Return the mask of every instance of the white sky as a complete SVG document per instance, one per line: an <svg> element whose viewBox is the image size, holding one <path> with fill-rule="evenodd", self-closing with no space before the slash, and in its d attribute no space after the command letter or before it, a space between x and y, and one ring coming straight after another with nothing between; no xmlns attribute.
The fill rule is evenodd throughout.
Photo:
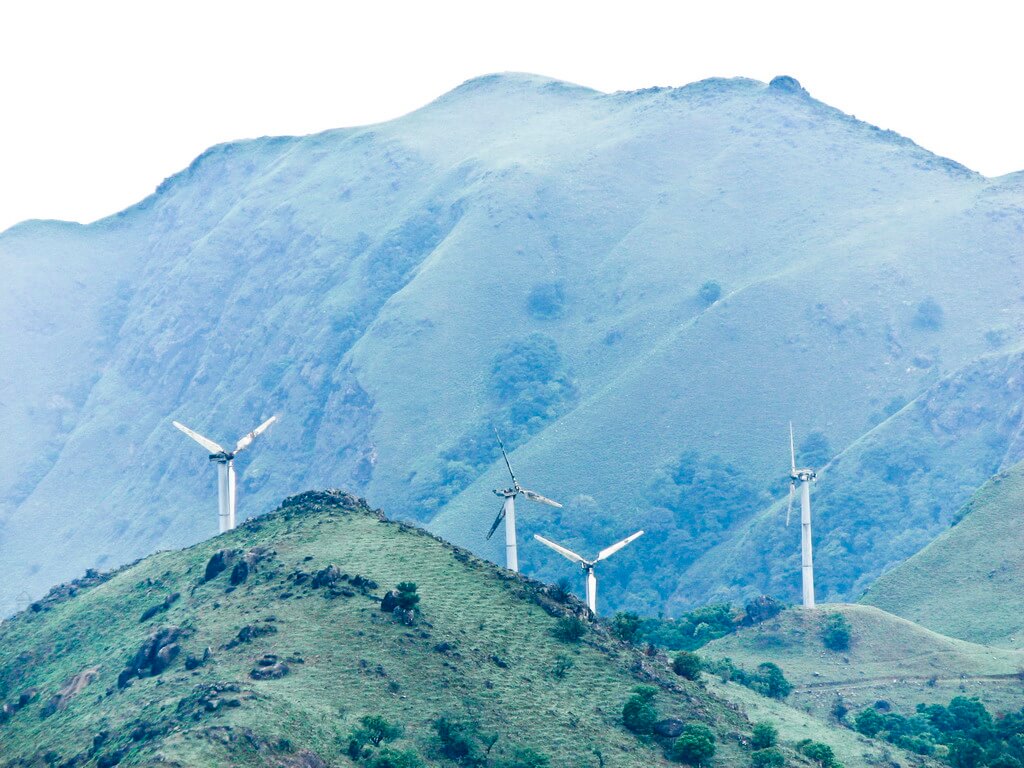
<svg viewBox="0 0 1024 768"><path fill-rule="evenodd" d="M569 80L606 91L685 83L711 76L796 77L815 97L877 125L898 131L929 149L991 176L1024 169L1023 60L1020 41L1024 4L980 1L944 5L940 2L764 2L572 2L521 0L514 2L317 2L298 0L273 5L256 2L63 2L15 0L0 5L0 230L24 218L60 218L86 222L116 212L149 194L162 179L182 168L210 144L259 135L305 133L384 120L406 113L471 77L497 71L528 71Z"/></svg>

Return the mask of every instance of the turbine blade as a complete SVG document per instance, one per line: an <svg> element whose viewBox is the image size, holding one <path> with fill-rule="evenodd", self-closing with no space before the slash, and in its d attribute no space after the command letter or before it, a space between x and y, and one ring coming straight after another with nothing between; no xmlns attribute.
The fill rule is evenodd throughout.
<svg viewBox="0 0 1024 768"><path fill-rule="evenodd" d="M791 460L791 471L794 475L796 471L795 454L793 431L793 426L791 421L790 424L790 438Z"/></svg>
<svg viewBox="0 0 1024 768"><path fill-rule="evenodd" d="M615 553L644 534L644 530L641 530L599 552L594 562L597 562L602 560Z"/></svg>
<svg viewBox="0 0 1024 768"><path fill-rule="evenodd" d="M271 417L238 441L235 448L236 453L246 448L261 434L277 420L277 415Z"/></svg>
<svg viewBox="0 0 1024 768"><path fill-rule="evenodd" d="M786 526L788 527L790 523L790 520L793 504L795 488L795 483L791 480L790 486L789 495L786 518Z"/></svg>
<svg viewBox="0 0 1024 768"><path fill-rule="evenodd" d="M486 536L487 541L491 538L504 518L506 513L504 502L490 529Z"/></svg>
<svg viewBox="0 0 1024 768"><path fill-rule="evenodd" d="M568 549L549 540L543 537L538 534L534 534L534 538L541 543L547 546L565 557L571 561L582 564L586 562L582 557Z"/></svg>
<svg viewBox="0 0 1024 768"><path fill-rule="evenodd" d="M522 494L529 500L558 508L564 507L561 503L554 501L535 492L525 489L521 489Z"/></svg>
<svg viewBox="0 0 1024 768"><path fill-rule="evenodd" d="M175 427L198 443L211 453L220 453L225 452L223 447L176 421L172 421L173 426Z"/></svg>
<svg viewBox="0 0 1024 768"><path fill-rule="evenodd" d="M491 426L493 429L507 467L513 482L513 487L518 487L518 485L513 471L502 441L496 427Z"/></svg>

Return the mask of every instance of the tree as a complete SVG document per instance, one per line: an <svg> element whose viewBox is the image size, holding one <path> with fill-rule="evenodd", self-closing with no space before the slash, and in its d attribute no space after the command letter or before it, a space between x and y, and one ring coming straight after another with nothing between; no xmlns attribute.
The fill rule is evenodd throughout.
<svg viewBox="0 0 1024 768"><path fill-rule="evenodd" d="M752 747L756 750L760 750L775 746L777 742L778 732L775 726L768 722L759 722L754 725L752 735Z"/></svg>
<svg viewBox="0 0 1024 768"><path fill-rule="evenodd" d="M834 753L830 746L822 743L813 741L809 739L805 739L797 744L798 750L811 760L823 768L841 768L841 764L835 758Z"/></svg>
<svg viewBox="0 0 1024 768"><path fill-rule="evenodd" d="M586 624L575 616L565 616L559 619L552 631L555 637L564 642L573 643L577 642L583 637L586 632Z"/></svg>
<svg viewBox="0 0 1024 768"><path fill-rule="evenodd" d="M618 638L626 642L633 642L640 629L642 622L641 618L635 613L631 612L617 612L612 621L611 632Z"/></svg>
<svg viewBox="0 0 1024 768"><path fill-rule="evenodd" d="M914 320L914 324L921 328L928 330L937 330L942 326L944 318L944 312L942 308L933 297L925 297L918 305Z"/></svg>
<svg viewBox="0 0 1024 768"><path fill-rule="evenodd" d="M717 301L721 296L722 292L722 288L717 282L709 280L703 283L698 290L699 299L706 305L710 305Z"/></svg>
<svg viewBox="0 0 1024 768"><path fill-rule="evenodd" d="M531 748L523 748L517 750L512 758L501 763L499 768L549 768L550 764L550 760L547 756L536 751Z"/></svg>
<svg viewBox="0 0 1024 768"><path fill-rule="evenodd" d="M821 467L825 465L832 456L832 450L826 435L819 431L813 431L807 435L798 447L800 466Z"/></svg>
<svg viewBox="0 0 1024 768"><path fill-rule="evenodd" d="M854 720L854 726L857 731L866 736L873 738L885 727L885 721L883 716L873 708L866 708L857 714Z"/></svg>
<svg viewBox="0 0 1024 768"><path fill-rule="evenodd" d="M479 742L494 744L494 740L490 740L487 736L480 733L478 725L474 721L460 720L442 715L434 721L433 726L438 736L441 754L461 765L470 766L480 765L484 762L486 755Z"/></svg>
<svg viewBox="0 0 1024 768"><path fill-rule="evenodd" d="M764 662L757 667L759 680L756 687L763 695L781 700L787 697L792 690L792 686L784 676L781 668L770 662Z"/></svg>
<svg viewBox="0 0 1024 768"><path fill-rule="evenodd" d="M851 640L852 629L847 619L841 613L831 613L826 616L821 631L822 640L826 648L833 651L844 651L849 649Z"/></svg>
<svg viewBox="0 0 1024 768"><path fill-rule="evenodd" d="M633 695L624 703L622 715L624 727L637 734L649 734L653 732L653 727L658 718L653 701L657 689L647 686L642 686L635 689Z"/></svg>
<svg viewBox="0 0 1024 768"><path fill-rule="evenodd" d="M776 748L766 748L753 752L751 759L752 768L782 768L785 764L785 759L783 754Z"/></svg>
<svg viewBox="0 0 1024 768"><path fill-rule="evenodd" d="M948 761L955 768L977 768L983 764L984 760L984 752L979 744L973 740L965 739L957 739L950 743Z"/></svg>
<svg viewBox="0 0 1024 768"><path fill-rule="evenodd" d="M714 733L708 727L702 724L691 724L685 726L681 735L673 742L670 753L673 760L692 766L698 767L707 765L716 752Z"/></svg>
<svg viewBox="0 0 1024 768"><path fill-rule="evenodd" d="M378 753L370 757L366 764L367 768L421 768L424 764L415 752L393 750L389 748L384 748Z"/></svg>
<svg viewBox="0 0 1024 768"><path fill-rule="evenodd" d="M391 723L380 715L369 715L361 718L361 727L354 732L351 738L364 744L369 743L376 747L385 741L390 742L402 735L402 728L399 724Z"/></svg>
<svg viewBox="0 0 1024 768"><path fill-rule="evenodd" d="M420 597L417 593L417 584L410 582L402 582L397 585L397 601L399 608L406 611L413 610L418 610L418 604L420 601Z"/></svg>
<svg viewBox="0 0 1024 768"><path fill-rule="evenodd" d="M697 680L700 676L702 665L700 657L693 653L688 651L680 651L675 657L673 661L673 671L678 675L690 680Z"/></svg>

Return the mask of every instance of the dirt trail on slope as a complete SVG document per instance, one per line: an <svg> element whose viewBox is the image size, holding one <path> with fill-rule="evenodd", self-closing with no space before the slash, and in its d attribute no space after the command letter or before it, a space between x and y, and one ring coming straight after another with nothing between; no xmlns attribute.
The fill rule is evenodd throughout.
<svg viewBox="0 0 1024 768"><path fill-rule="evenodd" d="M888 684L910 682L960 683L965 682L991 682L1024 679L1021 673L1004 673L989 675L971 675L951 677L925 676L905 676L895 677L891 676L841 681L828 681L797 686L793 690L794 694L841 688L850 688L869 687L882 683Z"/></svg>

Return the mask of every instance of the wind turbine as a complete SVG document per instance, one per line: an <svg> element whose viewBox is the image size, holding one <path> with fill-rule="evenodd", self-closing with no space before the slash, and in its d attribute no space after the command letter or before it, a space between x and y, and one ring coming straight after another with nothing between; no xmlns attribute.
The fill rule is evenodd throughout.
<svg viewBox="0 0 1024 768"><path fill-rule="evenodd" d="M533 535L536 540L557 552L573 562L580 564L586 575L586 599L587 605L591 612L596 615L597 582L594 570L596 563L607 558L644 534L643 529L600 551L594 560L588 561L576 553L537 534Z"/></svg>
<svg viewBox="0 0 1024 768"><path fill-rule="evenodd" d="M234 449L230 451L176 421L171 422L175 427L198 443L210 453L209 461L217 463L218 475L218 491L219 529L220 533L234 529L236 525L236 482L233 461L236 455L247 447L261 434L277 420L277 416L272 416L252 431L237 441Z"/></svg>
<svg viewBox="0 0 1024 768"><path fill-rule="evenodd" d="M493 493L504 498L504 502L485 539L490 539L503 519L505 523L505 533L506 567L510 570L518 572L517 543L515 516L515 500L518 495L522 494L526 499L558 508L562 508L562 504L547 498L533 491L522 488L516 479L502 441L495 427L495 434L505 462L512 480L512 487L505 489L495 489Z"/></svg>
<svg viewBox="0 0 1024 768"><path fill-rule="evenodd" d="M810 468L796 468L792 421L790 423L790 438L791 460L790 488L786 519L786 523L788 527L793 504L796 483L800 482L801 530L802 581L802 603L805 608L815 608L813 564L811 526L810 484L816 481L816 472Z"/></svg>

